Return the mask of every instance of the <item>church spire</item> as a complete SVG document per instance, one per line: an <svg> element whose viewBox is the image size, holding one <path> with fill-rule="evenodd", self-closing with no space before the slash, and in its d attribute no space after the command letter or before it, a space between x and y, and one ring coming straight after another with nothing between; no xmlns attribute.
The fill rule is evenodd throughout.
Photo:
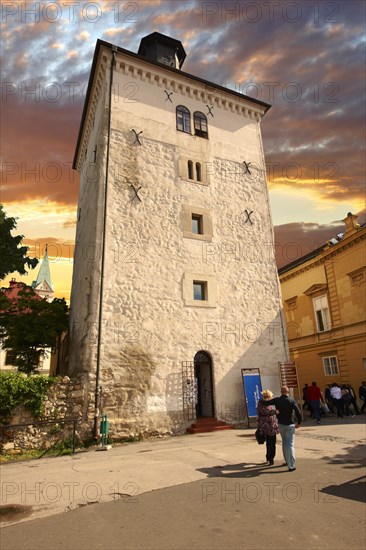
<svg viewBox="0 0 366 550"><path fill-rule="evenodd" d="M48 246L46 243L44 255L38 274L36 281L33 280L32 287L40 296L50 298L54 291L53 285L51 279L49 263L48 254Z"/></svg>

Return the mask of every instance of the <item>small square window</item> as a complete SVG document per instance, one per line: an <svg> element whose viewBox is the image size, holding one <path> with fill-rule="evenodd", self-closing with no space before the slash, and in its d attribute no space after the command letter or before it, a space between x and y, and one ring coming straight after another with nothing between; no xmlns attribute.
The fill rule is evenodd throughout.
<svg viewBox="0 0 366 550"><path fill-rule="evenodd" d="M206 282L193 281L193 288L194 300L198 300L202 301L206 300L206 293L207 295L206 288Z"/></svg>
<svg viewBox="0 0 366 550"><path fill-rule="evenodd" d="M202 235L203 233L203 220L201 215L192 214L192 233Z"/></svg>
<svg viewBox="0 0 366 550"><path fill-rule="evenodd" d="M188 306L198 308L213 308L217 307L217 285L216 276L205 273L191 273L184 273L183 280L182 295L185 306Z"/></svg>
<svg viewBox="0 0 366 550"><path fill-rule="evenodd" d="M183 237L199 240L212 241L213 233L211 212L207 208L202 208L196 205L192 205L182 204L182 221Z"/></svg>

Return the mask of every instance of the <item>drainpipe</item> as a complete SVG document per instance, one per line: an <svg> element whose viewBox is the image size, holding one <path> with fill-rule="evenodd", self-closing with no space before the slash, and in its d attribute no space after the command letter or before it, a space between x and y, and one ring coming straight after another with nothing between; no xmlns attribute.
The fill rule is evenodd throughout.
<svg viewBox="0 0 366 550"><path fill-rule="evenodd" d="M112 45L112 57L110 69L109 97L108 112L108 127L107 140L106 163L104 198L103 230L102 235L101 271L100 288L99 309L98 330L97 353L96 376L94 415L94 437L98 439L99 431L98 423L100 411L99 412L100 400L100 370L101 348L101 341L103 314L103 302L104 280L105 258L106 230L107 207L108 189L109 163L110 144L111 124L111 107L112 97L113 75L113 70L115 66L115 58L117 50L116 46Z"/></svg>

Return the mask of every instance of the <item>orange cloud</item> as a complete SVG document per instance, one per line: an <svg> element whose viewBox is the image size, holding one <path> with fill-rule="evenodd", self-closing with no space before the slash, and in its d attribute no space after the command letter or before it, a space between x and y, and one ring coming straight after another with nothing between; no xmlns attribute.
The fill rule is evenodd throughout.
<svg viewBox="0 0 366 550"><path fill-rule="evenodd" d="M73 59L78 57L79 56L79 52L75 50L72 50L67 53L67 58L69 59Z"/></svg>

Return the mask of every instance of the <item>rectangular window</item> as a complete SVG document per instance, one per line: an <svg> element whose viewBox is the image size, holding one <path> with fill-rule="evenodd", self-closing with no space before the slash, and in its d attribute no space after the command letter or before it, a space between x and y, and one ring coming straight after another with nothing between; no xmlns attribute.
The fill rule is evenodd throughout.
<svg viewBox="0 0 366 550"><path fill-rule="evenodd" d="M329 357L325 357L323 358L323 362L324 372L326 376L331 376L340 374L339 373L337 357L335 356L331 356Z"/></svg>
<svg viewBox="0 0 366 550"><path fill-rule="evenodd" d="M6 352L5 361L5 365L13 366L16 358L16 356L15 352L11 350L7 350Z"/></svg>
<svg viewBox="0 0 366 550"><path fill-rule="evenodd" d="M331 327L330 320L329 310L327 297L326 295L313 299L314 308L316 320L317 327L317 331L320 332L330 330Z"/></svg>
<svg viewBox="0 0 366 550"><path fill-rule="evenodd" d="M195 234L202 235L203 233L203 229L202 216L200 215L192 214L192 233Z"/></svg>
<svg viewBox="0 0 366 550"><path fill-rule="evenodd" d="M182 221L183 237L193 239L211 242L213 237L212 219L210 210L194 205L182 204Z"/></svg>
<svg viewBox="0 0 366 550"><path fill-rule="evenodd" d="M183 274L182 295L185 306L197 308L217 308L217 285L216 276L212 274L199 272L187 272Z"/></svg>
<svg viewBox="0 0 366 550"><path fill-rule="evenodd" d="M202 301L206 300L207 291L206 289L207 283L205 282L193 281L193 288L194 300L198 300Z"/></svg>

